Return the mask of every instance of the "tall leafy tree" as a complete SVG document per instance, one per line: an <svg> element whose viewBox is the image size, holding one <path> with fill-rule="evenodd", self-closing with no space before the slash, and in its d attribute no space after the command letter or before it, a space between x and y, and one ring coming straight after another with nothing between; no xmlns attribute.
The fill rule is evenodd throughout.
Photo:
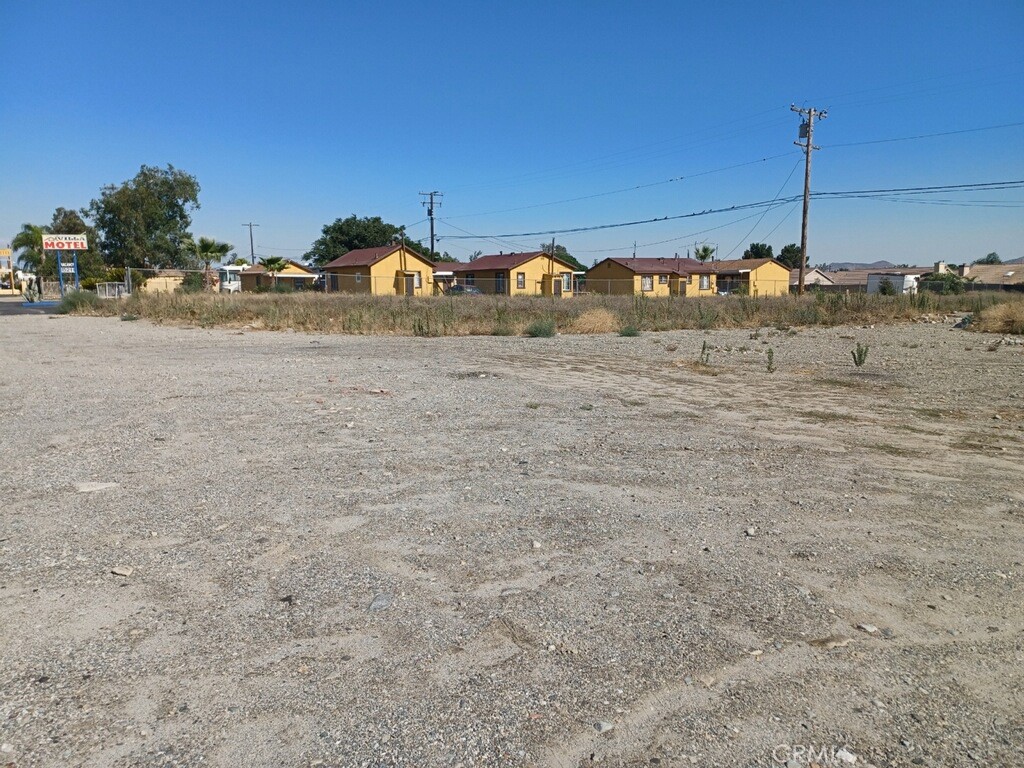
<svg viewBox="0 0 1024 768"><path fill-rule="evenodd" d="M20 252L17 258L20 265L27 270L37 271L45 261L45 255L42 246L43 235L50 229L46 226L34 225L26 222L11 241L12 250Z"/></svg>
<svg viewBox="0 0 1024 768"><path fill-rule="evenodd" d="M799 269L802 253L799 245L794 243L784 246L781 250L777 259L789 269Z"/></svg>
<svg viewBox="0 0 1024 768"><path fill-rule="evenodd" d="M305 254L303 259L315 265L321 266L354 250L390 245L403 235L403 228L384 222L380 216L358 218L354 214L345 219L338 219L322 228L322 234ZM405 246L427 258L432 258L429 248L413 241L405 240Z"/></svg>
<svg viewBox="0 0 1024 768"><path fill-rule="evenodd" d="M984 257L973 262L976 265L986 265L1001 264L1002 260L997 252L991 252Z"/></svg>
<svg viewBox="0 0 1024 768"><path fill-rule="evenodd" d="M101 249L108 264L116 266L151 267L186 267L188 257L183 245L189 236L188 229L191 224L191 212L199 208L200 187L195 177L169 165L165 169L143 165L136 176L118 186L112 185L105 186L84 212L88 214L101 234Z"/></svg>
<svg viewBox="0 0 1024 768"><path fill-rule="evenodd" d="M556 243L554 250L554 256L572 265L576 271L586 271L586 267L568 252L565 246ZM540 250L547 254L551 254L551 243L541 243Z"/></svg>
<svg viewBox="0 0 1024 768"><path fill-rule="evenodd" d="M743 254L744 259L768 259L773 258L773 250L771 245L760 243L751 243L749 247Z"/></svg>
<svg viewBox="0 0 1024 768"><path fill-rule="evenodd" d="M695 259L703 263L707 262L713 256L717 249L707 244L703 244L695 248L694 255Z"/></svg>

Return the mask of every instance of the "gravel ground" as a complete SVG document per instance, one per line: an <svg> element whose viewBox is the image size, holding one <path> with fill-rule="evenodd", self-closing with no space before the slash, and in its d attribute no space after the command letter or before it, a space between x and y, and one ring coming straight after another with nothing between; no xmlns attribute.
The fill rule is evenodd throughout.
<svg viewBox="0 0 1024 768"><path fill-rule="evenodd" d="M1024 346L938 324L869 328L698 332L557 338L372 338L171 328L109 319L30 316L0 322L2 456L12 471L0 473L0 765L31 766L672 766L761 766L830 765L1006 766L1017 764L1024 740ZM871 345L866 365L856 369L849 353L857 341ZM710 367L695 365L703 341L710 347Z"/></svg>

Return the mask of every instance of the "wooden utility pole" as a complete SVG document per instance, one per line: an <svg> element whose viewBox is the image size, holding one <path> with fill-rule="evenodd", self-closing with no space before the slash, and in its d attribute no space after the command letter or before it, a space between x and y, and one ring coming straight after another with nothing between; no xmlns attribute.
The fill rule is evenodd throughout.
<svg viewBox="0 0 1024 768"><path fill-rule="evenodd" d="M257 227L260 225L253 223L249 222L251 223L241 225L249 227L250 241L250 245L251 265L255 265L254 245L253 234L253 227Z"/></svg>
<svg viewBox="0 0 1024 768"><path fill-rule="evenodd" d="M803 148L805 153L805 171L801 241L801 256L798 281L798 295L804 295L804 286L805 270L807 263L807 248L810 193L811 160L812 152L821 148L813 145L813 130L815 118L824 120L827 116L827 110L817 110L813 107L806 109L791 105L791 110L802 115L804 119L800 128L800 138L807 139L805 143L798 140L793 143Z"/></svg>
<svg viewBox="0 0 1024 768"><path fill-rule="evenodd" d="M435 237L434 218L435 196L438 198L443 197L443 193L435 191L429 192L419 192L421 196L427 197L430 199L422 201L422 204L427 207L427 212L430 225L430 246L431 260L435 251ZM436 203L437 207L441 205L440 199Z"/></svg>

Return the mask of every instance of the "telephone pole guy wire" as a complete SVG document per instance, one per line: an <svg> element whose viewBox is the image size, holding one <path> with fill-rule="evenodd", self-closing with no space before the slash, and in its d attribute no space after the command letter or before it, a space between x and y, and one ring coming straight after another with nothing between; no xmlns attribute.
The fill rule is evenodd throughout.
<svg viewBox="0 0 1024 768"><path fill-rule="evenodd" d="M434 219L435 197L440 198L444 194L436 190L428 192L419 192L420 195L429 198L420 202L426 207L430 226L430 251L432 259L435 251L435 223ZM440 206L441 202L437 200L435 205Z"/></svg>
<svg viewBox="0 0 1024 768"><path fill-rule="evenodd" d="M249 228L250 240L250 253L251 265L255 265L255 255L254 248L253 231L253 227L257 227L260 225L255 223L250 222L241 226L246 226Z"/></svg>
<svg viewBox="0 0 1024 768"><path fill-rule="evenodd" d="M810 198L811 153L820 148L813 145L813 130L815 118L822 120L827 117L827 110L817 110L813 107L805 109L796 107L794 103L790 108L793 112L798 113L804 118L800 128L800 138L806 138L806 144L796 140L794 144L804 149L805 157L805 173L803 203L803 213L801 233L801 256L799 270L797 293L802 296L804 292L804 282L807 257L808 221Z"/></svg>

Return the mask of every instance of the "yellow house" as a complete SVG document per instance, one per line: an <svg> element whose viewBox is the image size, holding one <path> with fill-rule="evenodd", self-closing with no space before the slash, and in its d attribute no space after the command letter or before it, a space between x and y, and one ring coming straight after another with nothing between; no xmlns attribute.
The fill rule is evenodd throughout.
<svg viewBox="0 0 1024 768"><path fill-rule="evenodd" d="M578 291L576 276L573 265L542 251L491 255L482 256L467 263L456 262L442 264L438 268L451 272L456 284L476 287L483 293L490 294L520 296L546 295L568 298Z"/></svg>
<svg viewBox="0 0 1024 768"><path fill-rule="evenodd" d="M350 251L324 266L328 291L385 295L421 296L433 294L433 275L435 264L402 244Z"/></svg>
<svg viewBox="0 0 1024 768"><path fill-rule="evenodd" d="M317 276L315 272L298 262L288 260L283 270L277 273L272 277L263 266L258 264L251 266L239 273L241 291L255 291L259 289L271 289L276 284L280 286L289 286L294 290L307 290L311 288Z"/></svg>
<svg viewBox="0 0 1024 768"><path fill-rule="evenodd" d="M160 269L148 276L144 284L134 289L138 292L147 293L173 293L177 288L181 286L185 276L184 272L180 270L170 269Z"/></svg>
<svg viewBox="0 0 1024 768"><path fill-rule="evenodd" d="M676 296L691 297L716 295L716 276L711 264L705 264L693 259L669 258L607 258L593 267L586 273L586 291L594 293L620 295L638 295L652 297Z"/></svg>
<svg viewBox="0 0 1024 768"><path fill-rule="evenodd" d="M707 266L713 267L717 276L718 291L764 297L788 295L790 283L790 269L774 259L744 259L712 262Z"/></svg>

